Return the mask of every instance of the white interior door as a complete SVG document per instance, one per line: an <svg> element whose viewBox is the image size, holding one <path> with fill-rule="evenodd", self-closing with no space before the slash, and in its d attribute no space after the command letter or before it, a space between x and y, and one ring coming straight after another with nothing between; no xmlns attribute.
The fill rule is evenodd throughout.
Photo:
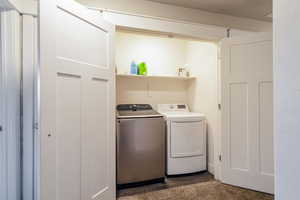
<svg viewBox="0 0 300 200"><path fill-rule="evenodd" d="M269 193L274 193L274 171L273 148L273 83L272 78L273 74L272 69L272 39L271 35L261 34L245 38L226 39L221 43L222 59L221 75L222 83L222 103L223 107L222 114L222 181L225 183Z"/></svg>
<svg viewBox="0 0 300 200"><path fill-rule="evenodd" d="M111 200L115 198L115 88L113 40L115 31L115 27L103 20L99 12L89 10L71 0L40 0L40 7L40 85L41 143L41 170L40 174L41 182L41 200Z"/></svg>

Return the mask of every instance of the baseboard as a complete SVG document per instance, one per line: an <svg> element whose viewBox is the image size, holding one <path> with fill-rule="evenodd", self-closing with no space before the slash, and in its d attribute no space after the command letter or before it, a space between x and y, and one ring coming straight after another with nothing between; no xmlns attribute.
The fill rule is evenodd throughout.
<svg viewBox="0 0 300 200"><path fill-rule="evenodd" d="M214 174L214 165L212 163L208 163L208 171L212 174Z"/></svg>

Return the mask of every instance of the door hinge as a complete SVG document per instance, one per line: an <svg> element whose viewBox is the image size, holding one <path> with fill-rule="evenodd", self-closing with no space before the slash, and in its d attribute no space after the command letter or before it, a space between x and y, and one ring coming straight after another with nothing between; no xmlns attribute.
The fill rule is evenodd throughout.
<svg viewBox="0 0 300 200"><path fill-rule="evenodd" d="M221 110L221 104L218 104L218 109Z"/></svg>
<svg viewBox="0 0 300 200"><path fill-rule="evenodd" d="M231 29L229 28L227 28L226 33L227 38L230 38L231 36Z"/></svg>
<svg viewBox="0 0 300 200"><path fill-rule="evenodd" d="M219 156L219 160L221 163L222 159L222 156L220 154Z"/></svg>
<svg viewBox="0 0 300 200"><path fill-rule="evenodd" d="M39 124L38 123L34 123L33 125L33 129L38 130L39 128Z"/></svg>

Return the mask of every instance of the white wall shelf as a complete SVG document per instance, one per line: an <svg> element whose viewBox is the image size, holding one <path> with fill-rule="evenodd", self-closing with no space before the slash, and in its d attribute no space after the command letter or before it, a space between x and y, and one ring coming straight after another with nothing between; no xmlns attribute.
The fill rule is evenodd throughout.
<svg viewBox="0 0 300 200"><path fill-rule="evenodd" d="M144 79L153 78L170 79L187 80L192 80L197 78L195 77L184 77L168 75L139 75L123 74L118 74L115 76L119 77L132 78L137 78Z"/></svg>

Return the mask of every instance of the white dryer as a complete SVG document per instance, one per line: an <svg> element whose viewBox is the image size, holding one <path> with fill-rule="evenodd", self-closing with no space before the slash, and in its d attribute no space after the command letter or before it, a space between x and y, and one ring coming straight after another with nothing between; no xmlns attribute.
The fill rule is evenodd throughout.
<svg viewBox="0 0 300 200"><path fill-rule="evenodd" d="M164 115L167 125L167 175L175 175L191 173L207 170L206 140L206 122L204 114L190 112L186 104L158 104L158 112Z"/></svg>

